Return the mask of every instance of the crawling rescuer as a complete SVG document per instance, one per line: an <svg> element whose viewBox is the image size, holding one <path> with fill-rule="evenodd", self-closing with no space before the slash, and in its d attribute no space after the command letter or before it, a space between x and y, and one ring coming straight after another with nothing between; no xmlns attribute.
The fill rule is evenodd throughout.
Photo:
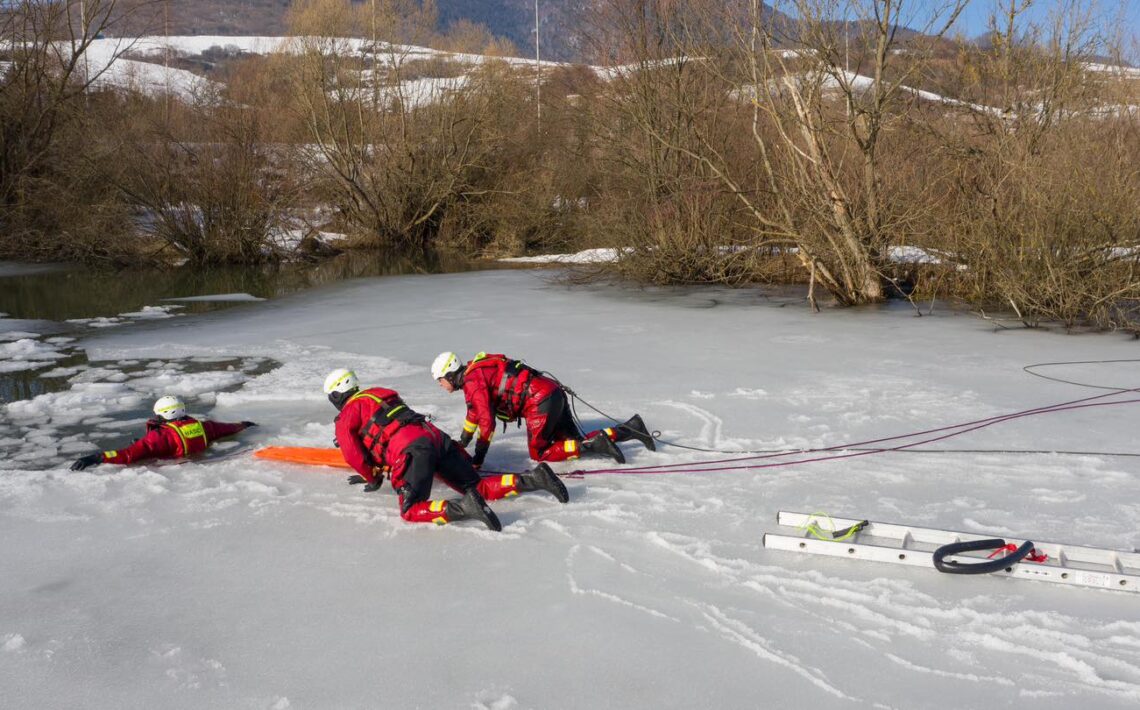
<svg viewBox="0 0 1140 710"><path fill-rule="evenodd" d="M164 396L156 401L153 410L156 417L147 420L145 435L125 448L94 453L83 456L71 464L71 470L82 470L102 463L129 464L152 459L185 458L202 452L218 439L230 436L257 425L253 422L228 423L196 419L187 415L186 404L177 396Z"/></svg>
<svg viewBox="0 0 1140 710"><path fill-rule="evenodd" d="M478 430L473 460L477 468L482 465L495 431L496 421L525 421L530 458L537 461L554 462L575 459L584 454L607 456L619 463L625 463L624 455L616 443L635 439L651 450L655 450L655 442L637 413L623 424L583 434L575 421L566 390L560 383L518 360L512 360L500 354L479 353L466 364L453 352L444 352L437 357L431 367L432 376L446 392L463 391L467 407L467 417L459 444L465 449Z"/></svg>
<svg viewBox="0 0 1140 710"><path fill-rule="evenodd" d="M398 495L401 516L405 521L442 524L463 520L477 520L496 532L501 529L501 523L486 502L531 491L545 490L565 504L569 492L548 466L543 465L528 473L495 475L480 478L464 451L455 445L450 437L407 406L396 391L378 387L360 389L355 372L338 368L329 374L324 384L324 392L339 412L335 422L336 441L346 462L360 474L348 478L349 484L365 484L363 490L368 493L379 489L386 470ZM429 498L435 476L452 488L464 494L459 500L434 500Z"/></svg>

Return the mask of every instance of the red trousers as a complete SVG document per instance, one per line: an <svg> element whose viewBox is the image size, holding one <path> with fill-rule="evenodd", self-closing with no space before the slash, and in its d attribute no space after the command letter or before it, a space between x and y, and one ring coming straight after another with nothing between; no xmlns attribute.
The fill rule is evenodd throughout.
<svg viewBox="0 0 1140 710"><path fill-rule="evenodd" d="M564 391L559 386L549 391L544 397L534 391L524 404L523 413L526 423L529 455L535 461L554 462L577 458L580 454L580 443L602 433L613 441L617 440L614 428L606 428L583 435L575 422Z"/></svg>

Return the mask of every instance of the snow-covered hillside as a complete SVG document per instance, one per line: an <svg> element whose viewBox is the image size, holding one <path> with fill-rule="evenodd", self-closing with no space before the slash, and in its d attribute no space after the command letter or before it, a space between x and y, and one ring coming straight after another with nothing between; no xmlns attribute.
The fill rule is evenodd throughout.
<svg viewBox="0 0 1140 710"><path fill-rule="evenodd" d="M340 52L362 55L372 53L372 42L357 38L325 38L246 36L212 36L145 36L137 38L102 38L91 41L85 71L97 78L96 85L125 87L151 94L170 93L188 98L207 94L213 83L189 71L166 65L169 57L195 57L218 49L224 53L258 55L301 52L315 43L328 44ZM379 43L376 58L384 66L401 65L417 60L444 58L461 64L474 65L493 60L520 65L549 67L560 66L554 62L536 62L532 59L509 57L490 58L480 55L444 52L424 47ZM461 77L427 77L403 83L401 87L404 98L413 102L428 101L461 86Z"/></svg>
<svg viewBox="0 0 1140 710"><path fill-rule="evenodd" d="M192 410L218 419L259 421L244 443L330 446L334 411L319 390L323 375L336 366L354 367L365 382L393 387L445 429L458 433L465 407L431 381L427 366L440 350L505 352L555 373L599 409L620 417L638 410L665 441L721 451L833 446L989 417L1107 392L1029 376L1021 367L1036 363L1135 359L1136 343L1114 335L1077 337L1009 329L941 309L920 319L906 305L813 314L799 301L780 302L747 290L621 291L563 288L528 270L359 280L216 313L141 322L95 332L82 344L97 361L78 369L74 389L7 405L0 416L0 539L0 692L4 707L167 708L627 708L854 707L881 708L1132 708L1140 701L1140 619L1135 595L808 556L763 549L761 539L785 509L1131 550L1140 544L1140 460L1135 443L1137 404L1090 408L1016 419L926 447L941 453L887 453L780 468L652 475L603 474L568 479L570 504L533 494L493 504L506 526L498 535L472 525L411 525L400 520L390 488L366 495L335 472L258 461L234 447L199 462L68 472L64 465L80 451L122 442L132 430L99 426L169 390L191 395ZM1140 388L1140 364L1119 362L1038 367L1038 373L1096 386ZM487 467L517 471L528 464L523 433L512 427L495 437ZM657 453L625 444L630 467L725 457L663 444ZM169 364L178 357L222 363L201 373ZM57 451L55 441L80 421L89 431ZM267 356L283 364L265 375L242 363ZM1085 454L1007 453L1016 450L1081 451ZM587 425L605 421L580 405ZM609 466L589 460L559 470Z"/></svg>

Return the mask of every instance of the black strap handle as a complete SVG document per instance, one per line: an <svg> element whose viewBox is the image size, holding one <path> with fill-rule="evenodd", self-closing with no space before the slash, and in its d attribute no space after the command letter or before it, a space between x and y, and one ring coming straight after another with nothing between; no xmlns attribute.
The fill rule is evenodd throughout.
<svg viewBox="0 0 1140 710"><path fill-rule="evenodd" d="M947 556L965 552L984 550L996 550L1004 548L1006 544L1005 539L985 539L981 540L952 543L939 547L933 554L933 564L938 571L950 574L982 574L1000 571L1022 560L1034 550L1034 544L1030 541L1026 541L1014 552L1009 555L999 558L976 563L963 563L956 561L942 561Z"/></svg>

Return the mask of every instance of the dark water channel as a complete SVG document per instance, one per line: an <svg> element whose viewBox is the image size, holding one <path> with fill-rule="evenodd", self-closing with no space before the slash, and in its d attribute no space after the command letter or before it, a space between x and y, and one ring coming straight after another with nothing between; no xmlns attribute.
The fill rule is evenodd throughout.
<svg viewBox="0 0 1140 710"><path fill-rule="evenodd" d="M446 273L497 268L518 268L491 262L476 261L461 255L431 252L403 253L351 252L315 263L291 263L272 266L224 266L205 268L139 268L111 271L68 265L31 265L0 262L0 358L0 404L68 389L74 373L90 364L84 351L73 342L103 327L125 328L140 322L173 317L191 317L196 314L238 306L352 278L428 273ZM187 362L182 365L192 371L203 367L203 363ZM177 300L208 296L219 300Z"/></svg>
<svg viewBox="0 0 1140 710"><path fill-rule="evenodd" d="M205 268L184 267L164 269L141 268L110 271L63 265L52 267L11 268L12 275L6 275L5 263L0 262L0 310L7 318L63 321L80 318L107 317L163 304L165 299L222 294L242 293L267 299L322 285L353 278L424 273L447 273L496 268L517 268L495 262L477 261L459 255L430 252L414 253L351 252L315 263L290 263L273 266L217 266ZM233 306L232 302L183 302L184 312L194 313Z"/></svg>
<svg viewBox="0 0 1140 710"><path fill-rule="evenodd" d="M209 411L219 393L237 390L248 380L279 367L279 362L267 357L185 357L91 362L81 344L84 338L103 329L137 328L139 323L193 317L197 314L234 307L258 307L256 302L348 279L392 275L443 273L514 267L437 253L402 254L348 253L318 263L255 267L132 269L114 272L67 265L34 265L0 262L0 469L51 469L94 449L94 442L124 442L139 435L159 389L175 382L192 412Z"/></svg>

